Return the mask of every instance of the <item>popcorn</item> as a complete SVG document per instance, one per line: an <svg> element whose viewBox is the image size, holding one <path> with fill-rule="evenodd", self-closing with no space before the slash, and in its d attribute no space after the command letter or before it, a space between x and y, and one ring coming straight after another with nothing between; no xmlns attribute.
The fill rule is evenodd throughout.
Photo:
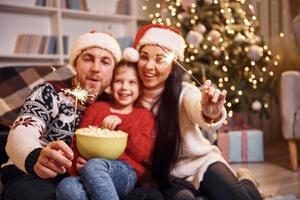
<svg viewBox="0 0 300 200"><path fill-rule="evenodd" d="M108 129L106 128L99 128L95 126L90 126L86 128L81 128L77 130L75 134L80 135L84 135L98 137L110 137L108 138L117 137L126 137L127 135L127 133L120 130L117 131Z"/></svg>

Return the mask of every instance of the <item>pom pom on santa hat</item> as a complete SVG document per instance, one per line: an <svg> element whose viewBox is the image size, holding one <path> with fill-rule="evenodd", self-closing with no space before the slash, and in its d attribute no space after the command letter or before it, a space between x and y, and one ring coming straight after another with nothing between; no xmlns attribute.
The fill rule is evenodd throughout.
<svg viewBox="0 0 300 200"><path fill-rule="evenodd" d="M138 62L139 57L139 53L138 52L135 48L129 47L128 47L124 50L123 54L123 58L128 61L131 62Z"/></svg>
<svg viewBox="0 0 300 200"><path fill-rule="evenodd" d="M180 30L165 25L157 24L149 24L151 25L147 25L140 28L136 36L133 47L138 50L145 45L159 45L171 51L176 54L180 60L183 60L184 56L185 44L185 42L183 38L180 34Z"/></svg>

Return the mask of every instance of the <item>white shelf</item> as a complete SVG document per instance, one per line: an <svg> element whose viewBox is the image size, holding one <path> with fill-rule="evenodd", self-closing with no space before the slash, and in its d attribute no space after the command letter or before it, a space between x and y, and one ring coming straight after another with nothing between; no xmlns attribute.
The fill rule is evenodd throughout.
<svg viewBox="0 0 300 200"><path fill-rule="evenodd" d="M90 3L90 11L76 10L60 8L60 0L56 0L55 7L49 7L35 6L35 0L0 0L0 21L1 33L0 42L1 46L0 53L0 67L9 64L25 64L39 63L48 65L50 63L61 65L67 63L68 57L63 54L63 35L68 36L68 51L77 37L92 30L108 32L112 34L115 38L134 37L136 33L138 26L150 22L150 21L142 17L137 17L141 0L119 0L121 8L121 12L127 14L113 14L109 11L117 0L112 1L108 0L101 0L103 5L99 5L97 0L86 0ZM28 54L14 54L15 46L18 36L22 34L53 35L57 36L57 55L48 55L40 54L36 55Z"/></svg>
<svg viewBox="0 0 300 200"><path fill-rule="evenodd" d="M113 22L127 22L130 20L136 20L136 18L132 16L116 14L112 16L106 15L101 15L84 11L67 9L61 9L62 15L62 17L76 19L84 19L99 20Z"/></svg>
<svg viewBox="0 0 300 200"><path fill-rule="evenodd" d="M4 55L0 55L0 59L3 60L21 60L25 59L36 60L55 60L60 58L60 55L56 54L57 55L43 54L16 54L6 55L2 54Z"/></svg>
<svg viewBox="0 0 300 200"><path fill-rule="evenodd" d="M0 3L0 11L3 12L8 12L28 14L48 15L52 15L57 13L58 11L58 9L56 8L47 7L35 6L22 6L6 4Z"/></svg>

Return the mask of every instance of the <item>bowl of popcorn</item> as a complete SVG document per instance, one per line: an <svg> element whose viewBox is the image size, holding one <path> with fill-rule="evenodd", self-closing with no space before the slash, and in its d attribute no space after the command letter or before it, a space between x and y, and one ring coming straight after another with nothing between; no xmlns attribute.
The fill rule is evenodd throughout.
<svg viewBox="0 0 300 200"><path fill-rule="evenodd" d="M76 136L76 140L77 148L81 156L87 159L95 158L98 157L113 160L119 158L125 150L127 143L128 134L122 131L116 131L103 128L93 127L95 126L90 126L86 128L80 128L75 131Z"/></svg>

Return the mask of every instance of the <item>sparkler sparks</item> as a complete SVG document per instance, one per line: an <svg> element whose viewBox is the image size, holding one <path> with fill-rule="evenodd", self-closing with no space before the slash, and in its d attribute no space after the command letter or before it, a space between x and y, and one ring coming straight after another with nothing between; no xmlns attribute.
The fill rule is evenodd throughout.
<svg viewBox="0 0 300 200"><path fill-rule="evenodd" d="M74 97L76 101L80 101L81 104L85 104L88 100L92 99L96 96L95 95L88 93L90 92L84 89L82 89L80 85L77 85L74 89L70 90L72 89L62 89L62 90L66 95L70 95Z"/></svg>
<svg viewBox="0 0 300 200"><path fill-rule="evenodd" d="M79 83L75 88L71 90L72 89L62 89L65 95L69 95L75 98L75 102L74 117L74 122L73 120L74 126L74 130L75 132L76 120L76 116L78 104L78 100L81 104L85 104L88 100L95 98L95 96L94 94L90 94L89 91L86 90L82 88L81 87Z"/></svg>
<svg viewBox="0 0 300 200"><path fill-rule="evenodd" d="M168 51L164 48L158 44L155 45L157 46L165 52L166 54L165 62L171 62L172 60L182 69L197 83L200 85L198 86L202 86L202 84L192 75L191 71L185 68L177 59L177 57L175 53L171 51L171 52Z"/></svg>

